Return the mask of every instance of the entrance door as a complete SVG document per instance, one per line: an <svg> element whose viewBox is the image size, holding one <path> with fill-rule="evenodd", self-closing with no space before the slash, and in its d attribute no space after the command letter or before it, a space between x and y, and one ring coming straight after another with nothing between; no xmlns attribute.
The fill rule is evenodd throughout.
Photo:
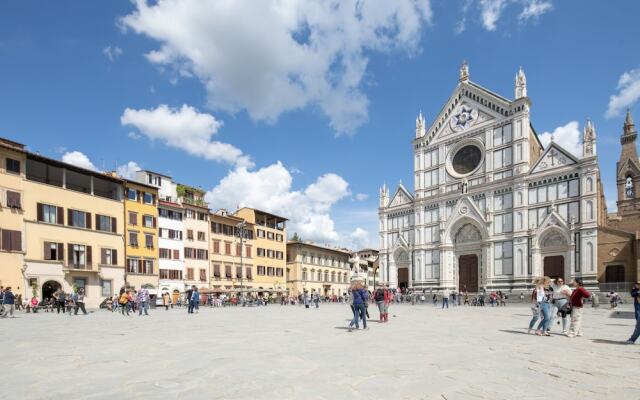
<svg viewBox="0 0 640 400"><path fill-rule="evenodd" d="M549 277L553 279L560 277L564 278L564 256L550 256L544 258L544 275Z"/></svg>
<svg viewBox="0 0 640 400"><path fill-rule="evenodd" d="M408 287L409 276L408 275L408 268L404 267L405 268L398 268L398 287L404 289Z"/></svg>
<svg viewBox="0 0 640 400"><path fill-rule="evenodd" d="M605 274L605 283L616 283L625 282L625 273L623 265L610 265L606 267Z"/></svg>
<svg viewBox="0 0 640 400"><path fill-rule="evenodd" d="M48 281L43 284L42 289L42 301L52 297L55 292L56 291L61 288L61 284L55 281Z"/></svg>
<svg viewBox="0 0 640 400"><path fill-rule="evenodd" d="M468 292L473 293L478 292L478 259L477 255L462 255L459 259L459 292Z"/></svg>

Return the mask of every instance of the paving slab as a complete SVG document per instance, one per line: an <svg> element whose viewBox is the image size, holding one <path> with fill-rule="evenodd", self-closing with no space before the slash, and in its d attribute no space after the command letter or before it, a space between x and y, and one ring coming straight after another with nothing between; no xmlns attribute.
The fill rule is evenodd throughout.
<svg viewBox="0 0 640 400"><path fill-rule="evenodd" d="M585 308L583 337L571 339L558 334L546 338L526 334L531 311L525 305L510 305L506 307L454 307L445 310L431 305L393 305L389 323L370 322L368 331L347 332L350 307L339 304L323 304L319 309L274 305L264 307L202 308L198 314L188 315L185 309L152 309L150 317L125 317L101 309L83 317L48 313L28 314L18 312L16 318L0 320L4 340L0 346L5 373L0 383L1 397L16 399L282 399L547 399L561 393L569 398L592 399L640 399L640 345L624 345L635 324L628 306L618 315L604 308ZM378 315L375 307L371 307L372 318Z"/></svg>

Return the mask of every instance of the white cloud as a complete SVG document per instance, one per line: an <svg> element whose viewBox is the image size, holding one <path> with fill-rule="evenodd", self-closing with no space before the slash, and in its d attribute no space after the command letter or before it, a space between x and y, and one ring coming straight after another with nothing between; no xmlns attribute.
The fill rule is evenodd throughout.
<svg viewBox="0 0 640 400"><path fill-rule="evenodd" d="M363 201L368 199L368 194L363 193L359 193L355 195L355 199L358 201Z"/></svg>
<svg viewBox="0 0 640 400"><path fill-rule="evenodd" d="M112 62L116 59L123 54L123 50L120 47L116 46L109 45L109 46L104 47L102 51L105 56Z"/></svg>
<svg viewBox="0 0 640 400"><path fill-rule="evenodd" d="M127 108L121 116L121 124L134 126L142 134L152 140L159 140L168 146L174 147L185 151L193 155L220 162L225 162L239 166L251 166L252 162L249 157L243 154L241 150L232 145L212 140L212 138L222 126L222 122L215 119L212 115L199 112L194 108L185 104L179 109L171 108L166 105L161 105L154 109L142 109L138 110Z"/></svg>
<svg viewBox="0 0 640 400"><path fill-rule="evenodd" d="M551 1L539 0L526 0L525 3L525 7L519 16L519 20L526 21L530 19L536 19L553 8Z"/></svg>
<svg viewBox="0 0 640 400"><path fill-rule="evenodd" d="M217 207L232 210L244 206L256 208L289 218L288 232L297 232L306 240L336 243L340 240L340 235L336 232L334 222L331 218L330 213L332 206L342 199L350 195L348 184L344 179L337 175L331 173L320 176L303 190L292 190L293 179L290 172L279 162L254 171L241 167L229 172L212 190L207 193L206 198L209 203Z"/></svg>
<svg viewBox="0 0 640 400"><path fill-rule="evenodd" d="M282 113L311 106L317 107L329 118L331 126L339 133L351 133L368 119L368 100L362 89L368 63L367 53L397 51L410 54L418 50L423 26L431 22L432 12L429 0L364 1L356 0L332 0L314 1L292 0L234 1L199 0L166 0L149 4L143 0L136 0L136 10L120 19L120 26L159 41L160 47L145 55L151 63L175 70L177 76L196 76L207 89L209 107L230 112L246 110L253 120L274 122Z"/></svg>
<svg viewBox="0 0 640 400"><path fill-rule="evenodd" d="M130 161L126 164L117 166L116 171L118 175L126 179L133 179L135 176L136 171L138 171L142 169L137 163L133 161Z"/></svg>
<svg viewBox="0 0 640 400"><path fill-rule="evenodd" d="M132 139L137 140L142 139L142 135L134 131L130 131L128 134L128 137Z"/></svg>
<svg viewBox="0 0 640 400"><path fill-rule="evenodd" d="M507 4L507 0L480 0L480 5L482 21L484 28L489 31L496 31L496 25L501 16L502 13Z"/></svg>
<svg viewBox="0 0 640 400"><path fill-rule="evenodd" d="M624 110L637 102L640 98L640 67L623 73L619 79L616 89L618 92L610 96L607 110L605 114L606 118L610 118L620 116Z"/></svg>
<svg viewBox="0 0 640 400"><path fill-rule="evenodd" d="M363 248L369 246L369 232L364 229L357 227L350 235L351 240L355 250Z"/></svg>
<svg viewBox="0 0 640 400"><path fill-rule="evenodd" d="M551 133L547 132L542 133L539 137L545 149L550 143L552 134L554 142L570 152L577 157L582 157L582 152L581 133L579 129L579 123L576 121L571 121L565 125L558 127Z"/></svg>
<svg viewBox="0 0 640 400"><path fill-rule="evenodd" d="M77 151L70 151L72 152L67 152L63 154L62 159L63 162L79 167L95 171L97 171L96 167L84 153Z"/></svg>

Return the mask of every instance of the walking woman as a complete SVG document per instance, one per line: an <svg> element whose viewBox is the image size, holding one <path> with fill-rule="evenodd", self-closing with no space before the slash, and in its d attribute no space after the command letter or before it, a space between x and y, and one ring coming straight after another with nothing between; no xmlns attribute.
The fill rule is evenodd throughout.
<svg viewBox="0 0 640 400"><path fill-rule="evenodd" d="M570 305L568 305L571 294L571 290L569 286L564 283L564 279L559 277L555 281L551 286L553 293L553 300L552 298L553 310L552 315L554 320L559 314L562 321L562 333L566 335L570 317Z"/></svg>
<svg viewBox="0 0 640 400"><path fill-rule="evenodd" d="M542 335L546 336L550 336L548 331L551 320L551 310L548 295L544 292L549 289L550 282L550 278L546 276L544 277L538 278L534 281L535 287L534 291L532 294L532 303L539 311L539 315L534 315L529 325L529 331L534 328L535 323L540 316L543 317L535 333L538 337ZM533 306L531 310L535 310Z"/></svg>
<svg viewBox="0 0 640 400"><path fill-rule="evenodd" d="M583 281L579 278L575 278L573 282L574 289L570 297L571 309L571 323L567 337L573 338L574 337L583 335L582 329L583 303L583 298L588 298L592 295L583 287Z"/></svg>
<svg viewBox="0 0 640 400"><path fill-rule="evenodd" d="M164 292L162 296L163 297L162 301L166 311L168 311L169 307L169 294L166 292Z"/></svg>

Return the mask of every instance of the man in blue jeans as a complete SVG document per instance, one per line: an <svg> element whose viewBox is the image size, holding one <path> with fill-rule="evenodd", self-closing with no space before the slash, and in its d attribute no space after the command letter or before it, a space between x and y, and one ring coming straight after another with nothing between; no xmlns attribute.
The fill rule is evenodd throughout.
<svg viewBox="0 0 640 400"><path fill-rule="evenodd" d="M634 344L640 335L640 282L636 282L633 287L631 291L631 295L633 299L635 314L636 324L635 329L630 339L625 343L630 344Z"/></svg>
<svg viewBox="0 0 640 400"><path fill-rule="evenodd" d="M366 310L366 304L368 300L368 293L364 290L364 286L362 282L358 282L356 288L352 291L354 312L355 328L359 330L359 319L362 319L363 325L363 329L367 331ZM352 332L351 328L349 328L349 332Z"/></svg>

